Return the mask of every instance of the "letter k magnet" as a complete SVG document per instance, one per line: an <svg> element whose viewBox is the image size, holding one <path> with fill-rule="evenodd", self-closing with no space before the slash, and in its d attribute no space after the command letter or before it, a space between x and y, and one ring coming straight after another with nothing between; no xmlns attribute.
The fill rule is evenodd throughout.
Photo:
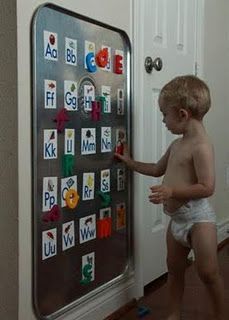
<svg viewBox="0 0 229 320"><path fill-rule="evenodd" d="M44 142L43 149L44 159L57 159L57 130L55 129L46 129L48 130L44 130Z"/></svg>

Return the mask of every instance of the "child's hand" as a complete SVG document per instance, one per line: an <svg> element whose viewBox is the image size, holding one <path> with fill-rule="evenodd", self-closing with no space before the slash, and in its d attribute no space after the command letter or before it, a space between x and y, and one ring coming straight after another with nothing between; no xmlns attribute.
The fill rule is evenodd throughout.
<svg viewBox="0 0 229 320"><path fill-rule="evenodd" d="M126 163L128 163L128 162L131 158L129 154L129 152L128 147L126 143L124 143L123 146L123 154L122 154L115 152L114 157Z"/></svg>
<svg viewBox="0 0 229 320"><path fill-rule="evenodd" d="M165 185L155 185L157 186L153 186L149 189L151 189L152 194L149 195L149 201L155 204L163 203L166 200L172 197L172 188Z"/></svg>

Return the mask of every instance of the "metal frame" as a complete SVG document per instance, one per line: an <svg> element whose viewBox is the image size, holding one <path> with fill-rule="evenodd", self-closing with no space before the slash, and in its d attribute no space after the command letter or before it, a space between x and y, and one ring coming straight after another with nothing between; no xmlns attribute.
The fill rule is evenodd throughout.
<svg viewBox="0 0 229 320"><path fill-rule="evenodd" d="M127 76L126 89L127 93L128 121L127 129L128 141L129 146L131 146L130 136L131 138L131 116L130 112L131 102L131 77L130 73L131 69L131 48L129 39L127 35L124 31L79 14L70 11L58 6L51 4L46 4L39 6L34 15L32 22L32 30L31 37L32 49L31 47L32 55L32 80L33 78L32 89L33 119L32 124L33 156L32 154L33 180L33 258L33 298L35 313L41 319L53 319L78 306L82 303L100 293L105 292L115 286L117 286L124 281L127 280L133 271L133 258L131 234L132 228L132 209L131 205L132 183L132 177L129 171L128 174L128 200L129 202L128 207L129 209L127 213L128 221L127 225L128 231L128 260L124 273L113 279L71 303L51 314L46 316L41 315L39 309L37 301L37 281L36 277L37 273L37 265L38 259L36 250L37 246L37 238L36 236L37 228L35 216L37 208L36 206L37 202L37 188L36 183L38 168L37 160L38 154L37 133L36 129L37 125L37 115L36 111L37 105L36 75L37 75L36 64L36 25L38 14L42 8L48 8L83 21L85 21L115 32L119 34L124 40L128 48L127 53L126 61L127 71L126 69Z"/></svg>

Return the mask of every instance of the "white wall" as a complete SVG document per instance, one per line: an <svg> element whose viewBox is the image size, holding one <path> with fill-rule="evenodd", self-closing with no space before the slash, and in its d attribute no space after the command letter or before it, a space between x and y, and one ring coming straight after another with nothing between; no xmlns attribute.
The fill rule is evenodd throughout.
<svg viewBox="0 0 229 320"><path fill-rule="evenodd" d="M203 75L209 86L211 91L212 101L212 108L206 118L206 123L209 134L211 137L214 144L216 157L216 192L213 200L217 215L218 222L221 223L225 220L229 220L229 186L226 186L226 167L229 166L229 130L228 126L229 120L229 43L229 25L228 21L229 9L229 5L228 0L205 0L205 7L204 41L203 70Z"/></svg>
<svg viewBox="0 0 229 320"><path fill-rule="evenodd" d="M17 193L18 187L17 148L18 144L17 137L17 76L17 61L16 38L16 0L13 0L9 3L4 1L0 1L0 41L1 45L0 54L0 120L0 193L0 215L1 219L0 224L0 313L0 319L13 319L17 316L18 300L17 288L18 278L17 272L18 266L18 227L17 223L18 211L18 200Z"/></svg>
<svg viewBox="0 0 229 320"><path fill-rule="evenodd" d="M47 1L29 0L17 0L18 34L18 108L19 112L18 119L19 126L18 130L19 152L19 282L19 320L31 320L35 319L32 308L32 246L31 220L32 216L31 171L31 91L30 86L31 82L30 65L31 67L30 54L30 32L31 18L37 6ZM68 9L112 25L124 30L130 35L131 31L131 0L109 0L99 0L95 1L91 0L56 0L51 2ZM70 312L64 319L75 319L100 320L124 304L132 298L130 294L132 285L131 282L111 293L114 296L109 296L106 303L106 295L83 306L80 311L74 312ZM94 310L92 314L90 312L90 307Z"/></svg>
<svg viewBox="0 0 229 320"><path fill-rule="evenodd" d="M30 85L31 81L30 72L30 30L31 18L36 8L46 1L40 0L14 0L17 2L18 82L18 141L17 137L17 110L12 114L8 112L16 106L16 83L17 75L16 64L8 61L1 59L1 70L5 70L5 75L11 75L6 87L4 78L0 78L1 101L1 117L7 130L7 121L11 115L11 126L8 132L7 136L11 134L12 142L11 148L2 139L5 130L1 129L1 149L10 161L7 162L6 158L0 158L0 165L7 169L11 168L8 184L6 181L7 175L4 176L4 182L8 189L1 191L1 207L3 197L12 193L17 194L17 178L13 178L17 173L17 145L18 143L19 171L19 183L18 187L19 193L19 212L13 210L17 205L17 197L11 202L12 206L6 207L4 219L5 224L1 219L1 243L8 244L3 251L1 248L1 276L8 275L0 283L1 308L4 302L6 309L0 308L0 319L16 320L17 306L17 256L19 256L19 313L18 320L31 320L35 319L32 308L32 235L31 231L32 219L31 172L31 94ZM228 18L229 6L228 0L206 0L205 11L205 35L204 39L203 74L209 85L212 95L212 109L206 119L207 128L215 146L216 156L216 166L217 186L214 201L218 216L218 222L227 219L229 207L229 199L228 194L229 190L225 184L225 169L229 162L228 132L229 106L229 92L227 84L229 83L229 44L229 38L228 34L229 26ZM118 27L126 31L131 39L131 23L132 15L131 8L132 0L56 0L51 2L77 12ZM92 315L88 314L89 306L85 305L80 312L69 313L64 320L83 319L101 320L105 314L109 314L131 298L130 293L132 286L131 281L128 287L123 288L114 293L116 300L108 299L105 307L102 303L106 297L101 297L90 304L97 311ZM0 22L7 22L0 31L1 43L8 44L16 55L15 23L16 17L15 3L13 1L7 2L7 10L2 10L5 1L1 1L0 10ZM14 86L14 93L10 102L2 99L2 92L6 92L8 86ZM17 220L19 227L19 241L17 241ZM7 242L6 232L10 237L10 241ZM8 249L13 250L13 255L9 253ZM5 15L10 10L10 16ZM8 104L9 108L2 109ZM19 244L19 253L16 245Z"/></svg>

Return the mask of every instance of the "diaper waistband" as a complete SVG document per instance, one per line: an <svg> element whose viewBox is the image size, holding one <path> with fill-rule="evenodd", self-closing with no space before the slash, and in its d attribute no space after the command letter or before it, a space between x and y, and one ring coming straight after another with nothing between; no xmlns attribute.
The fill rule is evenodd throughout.
<svg viewBox="0 0 229 320"><path fill-rule="evenodd" d="M192 215L196 213L203 212L210 212L214 213L214 211L207 198L200 198L202 199L191 200L186 203L172 213L168 212L165 208L165 214L166 214L172 217L175 216L179 215L190 214Z"/></svg>

